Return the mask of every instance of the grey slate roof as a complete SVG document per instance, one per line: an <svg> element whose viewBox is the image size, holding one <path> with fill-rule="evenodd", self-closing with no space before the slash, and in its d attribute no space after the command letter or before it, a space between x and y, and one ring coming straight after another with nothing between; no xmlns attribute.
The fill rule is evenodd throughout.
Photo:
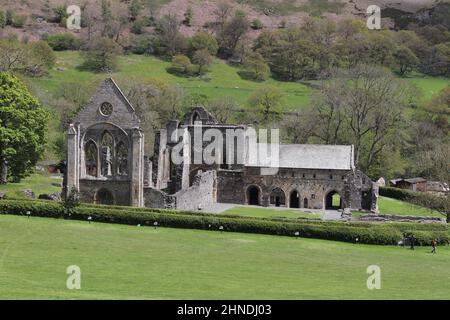
<svg viewBox="0 0 450 320"><path fill-rule="evenodd" d="M349 145L308 145L292 144L290 145L280 145L279 154L279 168L286 168L319 169L342 170L350 170L354 169L354 157L353 146ZM255 163L250 163L249 158L247 158L246 166L253 167L268 167L266 159L260 159ZM270 145L268 148L270 155Z"/></svg>

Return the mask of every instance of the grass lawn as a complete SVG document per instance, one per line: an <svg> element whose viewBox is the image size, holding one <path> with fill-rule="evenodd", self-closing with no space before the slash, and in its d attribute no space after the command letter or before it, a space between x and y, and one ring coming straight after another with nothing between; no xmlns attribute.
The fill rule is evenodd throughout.
<svg viewBox="0 0 450 320"><path fill-rule="evenodd" d="M24 179L18 183L8 183L5 185L0 185L0 192L6 193L7 195L12 196L16 198L25 198L21 190L27 189L31 189L38 196L41 194L48 194L61 192L61 187L54 186L52 183L62 183L62 179L51 178L48 174L39 172L32 175Z"/></svg>
<svg viewBox="0 0 450 320"><path fill-rule="evenodd" d="M30 218L2 215L0 221L0 299L248 299L449 299L450 277L448 270L450 259L450 247L439 247L436 255L429 253L430 248L418 247L415 251L391 246L359 245L312 239L300 239L272 236L163 228L137 227L40 218ZM66 290L67 269L71 264L81 267L81 290ZM381 290L368 290L366 286L367 277L366 270L369 265L378 265L381 269Z"/></svg>
<svg viewBox="0 0 450 320"><path fill-rule="evenodd" d="M236 206L238 207L231 208L220 214L225 214L245 216L254 217L267 217L265 218L274 217L281 217L292 218L294 219L299 217L306 218L313 218L318 219L322 216L320 214L310 213L304 213L300 211L296 210L281 210L266 208L244 207Z"/></svg>
<svg viewBox="0 0 450 320"><path fill-rule="evenodd" d="M442 217L444 216L435 211L422 207L417 206L409 203L385 197L379 197L379 210L381 214L393 214L402 215L423 216L427 216Z"/></svg>

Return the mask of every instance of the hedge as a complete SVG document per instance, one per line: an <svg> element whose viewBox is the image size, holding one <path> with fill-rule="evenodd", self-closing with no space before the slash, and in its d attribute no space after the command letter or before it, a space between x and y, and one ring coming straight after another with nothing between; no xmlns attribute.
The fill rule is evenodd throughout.
<svg viewBox="0 0 450 320"><path fill-rule="evenodd" d="M425 225L409 223L386 223L382 224L366 223L353 223L303 220L286 220L282 221L249 217L243 217L207 214L203 213L170 210L118 207L111 207L95 205L81 205L73 209L68 213L59 202L0 200L0 214L27 215L27 211L32 216L81 220L87 221L89 217L96 222L125 224L132 225L153 226L156 221L158 226L210 230L218 230L223 226L223 231L227 231L264 234L303 237L350 242L356 242L357 238L359 243L388 245L397 244L402 238L403 232L409 232L414 234L418 245L429 245L431 239L437 238L444 244L449 238L449 230L447 225Z"/></svg>

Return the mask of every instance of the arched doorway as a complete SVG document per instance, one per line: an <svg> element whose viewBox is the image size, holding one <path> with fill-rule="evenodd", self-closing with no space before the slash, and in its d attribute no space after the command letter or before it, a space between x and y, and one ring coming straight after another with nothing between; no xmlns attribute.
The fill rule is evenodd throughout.
<svg viewBox="0 0 450 320"><path fill-rule="evenodd" d="M287 205L286 204L286 201L284 192L282 189L278 188L274 188L271 192L270 197L270 205L278 207Z"/></svg>
<svg viewBox="0 0 450 320"><path fill-rule="evenodd" d="M113 196L109 190L102 188L104 189L101 189L97 192L96 201L97 204L109 205L113 205L114 204L114 200Z"/></svg>
<svg viewBox="0 0 450 320"><path fill-rule="evenodd" d="M340 195L337 191L333 190L328 193L325 198L325 208L328 210L337 210L342 208L342 199Z"/></svg>
<svg viewBox="0 0 450 320"><path fill-rule="evenodd" d="M250 186L247 190L247 194L248 204L251 205L260 205L260 192L258 187L254 186Z"/></svg>
<svg viewBox="0 0 450 320"><path fill-rule="evenodd" d="M299 193L295 190L291 192L290 197L290 208L300 208L300 197Z"/></svg>
<svg viewBox="0 0 450 320"><path fill-rule="evenodd" d="M308 199L306 198L304 198L303 205L304 208L309 208L309 206Z"/></svg>

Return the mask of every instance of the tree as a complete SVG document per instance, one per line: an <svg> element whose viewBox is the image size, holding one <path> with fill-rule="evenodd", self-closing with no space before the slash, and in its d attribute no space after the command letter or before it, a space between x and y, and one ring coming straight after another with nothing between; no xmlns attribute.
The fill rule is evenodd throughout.
<svg viewBox="0 0 450 320"><path fill-rule="evenodd" d="M184 17L183 24L187 26L191 26L192 25L193 15L193 11L191 6L188 6L185 13L184 12Z"/></svg>
<svg viewBox="0 0 450 320"><path fill-rule="evenodd" d="M338 70L333 71L333 79L330 84L329 92L333 92L333 95L324 94L324 109L339 110L339 117L343 119L345 125L341 126L336 136L340 137L341 141L354 145L355 162L358 167L366 171L375 163L390 139L395 139L403 118L403 111L409 102L411 94L411 88L405 83L394 78L391 72L383 68L364 65L360 65L352 69ZM329 125L327 120L324 125ZM336 120L330 117L330 121Z"/></svg>
<svg viewBox="0 0 450 320"><path fill-rule="evenodd" d="M220 97L213 100L209 102L207 108L210 113L221 123L228 124L232 119L234 113L240 111L241 109L240 105L230 96L226 96L224 97Z"/></svg>
<svg viewBox="0 0 450 320"><path fill-rule="evenodd" d="M129 6L129 12L132 20L136 20L143 8L141 1L142 0L132 0Z"/></svg>
<svg viewBox="0 0 450 320"><path fill-rule="evenodd" d="M53 68L56 62L56 56L54 52L47 42L43 41L38 41L31 44L31 48L30 48L35 61L35 65L40 68L44 68L49 69Z"/></svg>
<svg viewBox="0 0 450 320"><path fill-rule="evenodd" d="M400 75L402 76L411 71L419 64L419 60L412 51L412 50L407 47L403 45L401 45L394 54L394 57L398 66L398 70Z"/></svg>
<svg viewBox="0 0 450 320"><path fill-rule="evenodd" d="M259 30L263 28L264 26L262 22L258 19L254 19L251 23L251 28L255 30Z"/></svg>
<svg viewBox="0 0 450 320"><path fill-rule="evenodd" d="M213 60L213 57L212 57L207 49L202 49L196 51L193 57L193 61L197 66L198 64L198 74L202 74L204 70L204 68L212 64Z"/></svg>
<svg viewBox="0 0 450 320"><path fill-rule="evenodd" d="M276 87L272 86L265 86L255 91L250 98L249 101L251 108L254 108L258 116L257 122L263 125L267 125L275 121L280 119L281 114L284 103L284 96L280 89Z"/></svg>
<svg viewBox="0 0 450 320"><path fill-rule="evenodd" d="M247 17L241 14L236 14L233 18L225 23L222 30L219 35L219 44L220 48L219 50L223 55L228 57L233 55L237 46L239 42L248 31L250 27L250 23L247 18Z"/></svg>
<svg viewBox="0 0 450 320"><path fill-rule="evenodd" d="M244 62L243 63L245 71L244 73L244 77L259 81L263 81L268 79L270 74L270 68L260 53L256 52L252 52L244 58Z"/></svg>
<svg viewBox="0 0 450 320"><path fill-rule="evenodd" d="M172 68L171 66L172 71L176 73L187 74L191 71L192 67L192 64L188 56L182 55L177 55L173 57L172 62Z"/></svg>
<svg viewBox="0 0 450 320"><path fill-rule="evenodd" d="M7 177L16 182L31 172L45 149L47 122L49 116L47 112L37 100L33 97L29 91L19 79L12 75L1 71L0 76L0 183L5 184L7 181Z"/></svg>
<svg viewBox="0 0 450 320"><path fill-rule="evenodd" d="M117 67L117 57L122 51L120 46L116 44L113 40L103 37L99 37L101 38L96 38L88 42L87 46L83 54L84 61L81 68L97 72L109 72L115 70Z"/></svg>
<svg viewBox="0 0 450 320"><path fill-rule="evenodd" d="M208 50L210 54L214 56L217 54L218 48L218 44L216 39L210 34L206 32L200 31L202 32L197 32L190 40L190 47L192 52L196 52L197 50L206 49Z"/></svg>
<svg viewBox="0 0 450 320"><path fill-rule="evenodd" d="M183 35L179 32L180 25L179 21L175 15L165 15L158 21L156 29L159 41L161 48L162 54L172 57L176 54L182 52L185 47L185 39Z"/></svg>
<svg viewBox="0 0 450 320"><path fill-rule="evenodd" d="M4 11L2 10L0 10L0 29L1 29L5 28L7 24L6 15Z"/></svg>

